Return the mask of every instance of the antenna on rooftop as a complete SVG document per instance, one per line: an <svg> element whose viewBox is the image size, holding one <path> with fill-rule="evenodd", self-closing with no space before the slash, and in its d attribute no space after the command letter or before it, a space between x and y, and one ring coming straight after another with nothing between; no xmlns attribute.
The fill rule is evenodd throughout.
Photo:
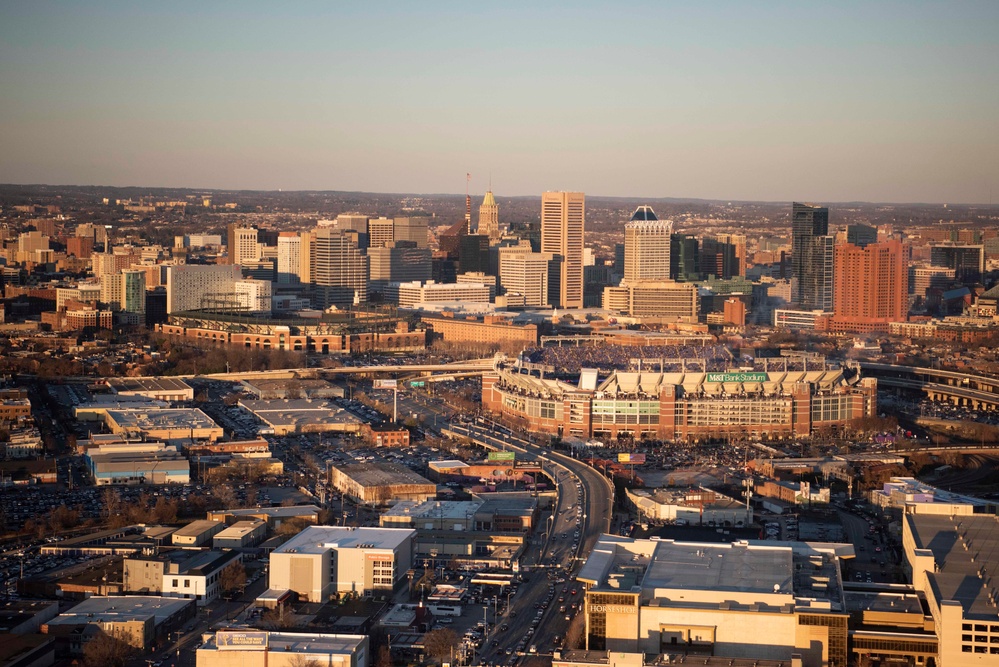
<svg viewBox="0 0 999 667"><path fill-rule="evenodd" d="M470 224L471 216L471 201L469 193L469 185L471 178L471 173L466 173L466 208L465 219L466 223Z"/></svg>

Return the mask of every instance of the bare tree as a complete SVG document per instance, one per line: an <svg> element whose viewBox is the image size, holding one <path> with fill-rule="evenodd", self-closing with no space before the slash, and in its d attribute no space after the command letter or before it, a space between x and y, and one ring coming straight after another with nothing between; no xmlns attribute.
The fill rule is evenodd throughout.
<svg viewBox="0 0 999 667"><path fill-rule="evenodd" d="M122 630L112 629L108 631L103 631L87 642L83 649L84 660L88 667L123 667L126 663L136 652L136 648L129 643L127 634Z"/></svg>
<svg viewBox="0 0 999 667"><path fill-rule="evenodd" d="M264 613L261 619L265 627L275 630L284 630L294 627L296 623L294 616L284 605L280 605Z"/></svg>
<svg viewBox="0 0 999 667"><path fill-rule="evenodd" d="M456 633L449 629L445 628L428 632L424 637L424 647L428 655L435 658L441 663L446 658L450 657L454 649L458 644L458 637Z"/></svg>
<svg viewBox="0 0 999 667"><path fill-rule="evenodd" d="M122 504L121 497L117 489L108 486L104 488L101 494L102 506L102 517L106 523L113 523L115 518L121 516L122 512Z"/></svg>
<svg viewBox="0 0 999 667"><path fill-rule="evenodd" d="M296 535L309 526L313 525L311 521L304 517L294 517L294 518L283 520L276 530L276 534L284 536L291 536Z"/></svg>
<svg viewBox="0 0 999 667"><path fill-rule="evenodd" d="M242 592L245 587L247 579L245 568L241 562L237 561L228 565L221 571L219 581L221 591L224 596L231 596L238 592Z"/></svg>
<svg viewBox="0 0 999 667"><path fill-rule="evenodd" d="M152 517L159 523L174 523L177 519L179 503L175 498L168 499L164 496L158 497L158 499L152 511Z"/></svg>
<svg viewBox="0 0 999 667"><path fill-rule="evenodd" d="M391 652L388 646L382 645L378 650L375 667L392 667L393 661L392 662Z"/></svg>
<svg viewBox="0 0 999 667"><path fill-rule="evenodd" d="M315 658L311 658L303 654L295 654L289 662L289 667L322 667L322 663Z"/></svg>
<svg viewBox="0 0 999 667"><path fill-rule="evenodd" d="M212 489L212 494L223 509L233 508L236 504L236 494L232 487L228 484L219 484Z"/></svg>
<svg viewBox="0 0 999 667"><path fill-rule="evenodd" d="M565 649L577 649L584 647L584 641L585 623L583 614L576 614L571 621L566 633L564 644Z"/></svg>

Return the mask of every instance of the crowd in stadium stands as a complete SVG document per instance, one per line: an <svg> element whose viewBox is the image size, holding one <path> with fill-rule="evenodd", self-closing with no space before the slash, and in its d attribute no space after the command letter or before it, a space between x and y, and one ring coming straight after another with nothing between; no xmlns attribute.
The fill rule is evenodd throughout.
<svg viewBox="0 0 999 667"><path fill-rule="evenodd" d="M576 375L583 368L595 368L605 372L616 370L637 370L641 359L641 368L650 372L682 372L685 364L688 372L718 371L725 370L733 365L733 357L726 347L721 345L694 346L690 345L644 346L622 346L605 344L585 346L551 346L525 350L522 357L525 362L553 367L558 375Z"/></svg>

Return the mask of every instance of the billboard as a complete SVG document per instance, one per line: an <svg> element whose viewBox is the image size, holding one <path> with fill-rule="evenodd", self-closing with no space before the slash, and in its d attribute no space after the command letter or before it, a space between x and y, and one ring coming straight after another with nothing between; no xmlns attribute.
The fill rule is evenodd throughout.
<svg viewBox="0 0 999 667"><path fill-rule="evenodd" d="M502 461L508 462L515 461L516 454L513 452L500 451L502 452L489 452L486 459L491 462Z"/></svg>
<svg viewBox="0 0 999 667"><path fill-rule="evenodd" d="M398 381L395 379L377 379L373 381L373 389L398 389Z"/></svg>
<svg viewBox="0 0 999 667"><path fill-rule="evenodd" d="M220 631L216 633L216 645L219 650L266 650L268 645L268 632L242 632Z"/></svg>
<svg viewBox="0 0 999 667"><path fill-rule="evenodd" d="M643 464L646 462L646 453L618 453L618 463Z"/></svg>
<svg viewBox="0 0 999 667"><path fill-rule="evenodd" d="M768 373L764 372L716 372L712 373L707 373L706 381L711 382L764 382L768 381Z"/></svg>

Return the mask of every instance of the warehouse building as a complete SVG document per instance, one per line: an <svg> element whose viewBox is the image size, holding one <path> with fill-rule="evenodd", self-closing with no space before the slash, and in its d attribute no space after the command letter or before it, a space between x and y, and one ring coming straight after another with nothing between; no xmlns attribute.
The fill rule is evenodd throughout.
<svg viewBox="0 0 999 667"><path fill-rule="evenodd" d="M221 532L226 526L224 522L205 520L197 520L175 531L172 536L172 544L176 546L193 547L200 547L209 545L215 535Z"/></svg>
<svg viewBox="0 0 999 667"><path fill-rule="evenodd" d="M408 529L310 526L270 554L269 586L272 591L292 590L302 599L312 602L326 602L332 595L347 593L366 594L376 591L390 591L412 566L415 531Z"/></svg>
<svg viewBox="0 0 999 667"><path fill-rule="evenodd" d="M278 529L284 521L297 520L313 524L318 523L321 509L315 505L299 505L295 506L245 508L218 510L212 510L207 513L207 519L214 521L220 521L230 525L239 521L254 519L265 521L271 529Z"/></svg>
<svg viewBox="0 0 999 667"><path fill-rule="evenodd" d="M334 488L339 492L350 497L357 503L368 505L384 505L393 501L410 500L421 502L436 498L436 485L403 465L392 463L365 463L345 465L331 468L331 478Z"/></svg>
<svg viewBox="0 0 999 667"><path fill-rule="evenodd" d="M222 530L212 538L213 548L218 549L238 549L251 547L257 545L267 536L267 523L259 520L247 520L238 522Z"/></svg>
<svg viewBox="0 0 999 667"><path fill-rule="evenodd" d="M194 397L194 389L181 379L173 378L109 378L106 382L113 394L124 396L140 396L150 399L170 402L185 401L192 401Z"/></svg>
<svg viewBox="0 0 999 667"><path fill-rule="evenodd" d="M157 410L139 409L107 410L105 417L105 422L111 432L129 437L140 437L147 440L180 441L208 440L213 441L223 438L223 429L201 410L192 408L178 408Z"/></svg>
<svg viewBox="0 0 999 667"><path fill-rule="evenodd" d="M361 428L364 422L355 415L330 401L306 399L276 399L274 400L240 400L239 405L252 413L263 422L277 435L285 435L294 433L337 432L358 432Z"/></svg>
<svg viewBox="0 0 999 667"><path fill-rule="evenodd" d="M155 442L106 444L88 448L85 458L92 478L97 486L124 484L186 484L190 482L190 462L174 447Z"/></svg>

